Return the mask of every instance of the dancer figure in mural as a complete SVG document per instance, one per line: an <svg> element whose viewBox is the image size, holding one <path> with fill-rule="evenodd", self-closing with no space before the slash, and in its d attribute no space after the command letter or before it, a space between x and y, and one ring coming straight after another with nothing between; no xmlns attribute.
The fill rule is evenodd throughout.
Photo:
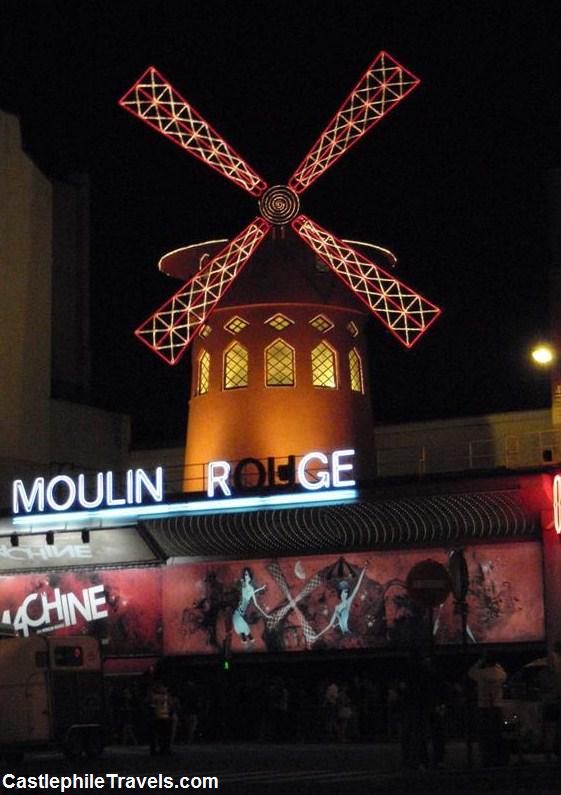
<svg viewBox="0 0 561 795"><path fill-rule="evenodd" d="M252 602L263 617L268 618L268 614L260 606L256 598L256 594L265 590L266 585L256 588L253 583L253 575L251 569L245 567L242 572L241 587L241 596L238 605L234 611L232 617L233 628L240 637L243 643L254 641L250 627L245 617L246 612L251 602Z"/></svg>
<svg viewBox="0 0 561 795"><path fill-rule="evenodd" d="M343 635L349 634L350 630L348 625L352 603L358 592L362 583L368 564L367 560L362 570L353 591L349 596L350 587L349 583L345 581L340 582L338 586L340 600L334 609L329 622L320 632L316 634L314 640L318 639L329 630L334 627L338 627Z"/></svg>

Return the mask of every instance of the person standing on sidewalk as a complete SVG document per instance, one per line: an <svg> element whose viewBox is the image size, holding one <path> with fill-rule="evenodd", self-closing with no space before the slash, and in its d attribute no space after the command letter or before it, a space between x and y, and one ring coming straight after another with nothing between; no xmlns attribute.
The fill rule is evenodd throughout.
<svg viewBox="0 0 561 795"><path fill-rule="evenodd" d="M150 712L150 752L152 756L157 753L164 754L169 754L171 741L171 712L170 695L167 687L162 682L156 681L151 689L148 698L148 705Z"/></svg>
<svg viewBox="0 0 561 795"><path fill-rule="evenodd" d="M423 662L418 649L412 649L410 657L406 677L400 684L400 734L402 753L402 763L404 767L413 770L427 770L429 766L429 758L428 747L430 731L430 687Z"/></svg>
<svg viewBox="0 0 561 795"><path fill-rule="evenodd" d="M546 760L550 762L552 753L561 756L561 642L556 642L550 650L546 658L539 661L544 663L540 678L540 689L542 694L543 708L544 747Z"/></svg>
<svg viewBox="0 0 561 795"><path fill-rule="evenodd" d="M503 722L502 708L503 704L503 686L507 676L505 671L493 655L488 654L481 657L468 671L469 677L477 683L479 737L479 745L482 764L486 767L500 765L503 760L502 728Z"/></svg>

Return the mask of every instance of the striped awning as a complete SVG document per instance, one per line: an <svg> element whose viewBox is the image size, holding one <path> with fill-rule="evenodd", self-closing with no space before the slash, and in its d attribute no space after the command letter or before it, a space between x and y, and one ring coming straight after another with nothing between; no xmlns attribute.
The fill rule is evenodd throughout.
<svg viewBox="0 0 561 795"><path fill-rule="evenodd" d="M315 554L366 549L395 549L413 546L451 546L498 539L533 539L539 535L539 516L528 512L523 505L516 490L375 500L364 497L353 503L302 508L293 508L178 516L147 521L144 527L167 557L276 556L298 554Z"/></svg>

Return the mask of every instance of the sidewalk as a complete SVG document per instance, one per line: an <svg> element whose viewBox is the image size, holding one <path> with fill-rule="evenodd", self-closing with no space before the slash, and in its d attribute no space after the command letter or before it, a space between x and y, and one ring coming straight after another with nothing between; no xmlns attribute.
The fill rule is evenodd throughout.
<svg viewBox="0 0 561 795"><path fill-rule="evenodd" d="M474 767L468 768L465 743L455 741L448 744L445 767L436 770L418 771L404 771L401 767L401 750L398 743L324 744L270 744L248 743L178 745L171 756L150 756L148 746L109 746L101 758L94 760L83 759L71 762L54 753L29 754L20 769L27 774L49 771L59 773L90 771L103 773L110 771L133 775L152 775L158 771L180 775L187 773L219 776L222 790L228 795L257 795L265 790L273 795L315 794L339 795L343 789L350 795L369 795L373 793L428 792L432 793L471 794L481 792L505 795L515 792L561 793L561 766L554 764L546 765L542 755L528 755L521 764L517 758L511 759L507 767L488 769L481 768L476 748L474 748Z"/></svg>

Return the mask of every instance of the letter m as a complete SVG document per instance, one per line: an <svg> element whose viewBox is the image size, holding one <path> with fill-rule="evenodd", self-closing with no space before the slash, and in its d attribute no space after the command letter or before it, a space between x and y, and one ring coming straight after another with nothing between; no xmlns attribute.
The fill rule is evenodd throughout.
<svg viewBox="0 0 561 795"><path fill-rule="evenodd" d="M16 514L20 512L20 500L24 511L28 513L32 512L35 503L37 503L37 511L44 511L45 499L45 482L43 476L35 479L29 495L27 493L23 481L17 480L13 482L12 492L13 502L13 513Z"/></svg>

